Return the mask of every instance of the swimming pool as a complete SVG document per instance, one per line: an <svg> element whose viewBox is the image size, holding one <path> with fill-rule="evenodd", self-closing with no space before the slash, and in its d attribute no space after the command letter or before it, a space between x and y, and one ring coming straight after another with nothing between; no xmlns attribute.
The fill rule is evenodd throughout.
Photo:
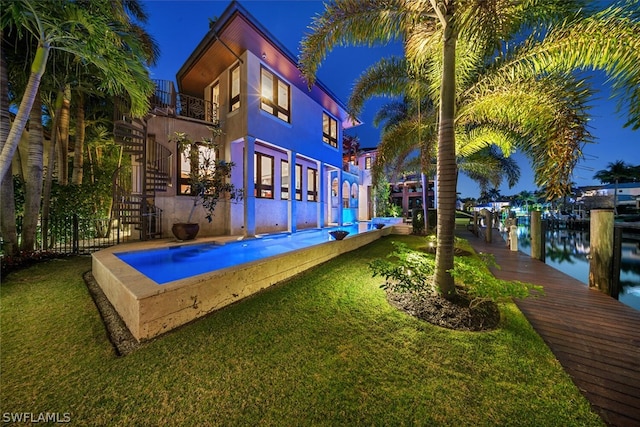
<svg viewBox="0 0 640 427"><path fill-rule="evenodd" d="M406 229L391 225L378 230L365 223L357 226L358 233L339 241L329 238L329 229L299 232L292 235L268 236L237 241L229 236L205 239L199 239L202 243L177 244L175 240L161 240L131 243L104 249L92 254L92 275L135 338L140 341L150 339L242 299L338 256L373 242L382 236L394 233L406 233ZM124 261L121 257L133 256L136 268ZM167 270L157 277L161 284L151 277L160 269ZM250 260L248 259L260 253L262 258ZM265 252L277 249L281 251L276 254ZM176 278L174 270L182 270Z"/></svg>
<svg viewBox="0 0 640 427"><path fill-rule="evenodd" d="M198 244L178 245L162 249L124 252L114 254L120 259L157 283L162 284L213 271L242 264L304 248L333 240L329 232L338 228L328 228L303 231L295 233L284 233L272 235L268 235L221 244L217 242L213 242ZM373 229L372 225L368 222L339 228L350 232L348 237Z"/></svg>

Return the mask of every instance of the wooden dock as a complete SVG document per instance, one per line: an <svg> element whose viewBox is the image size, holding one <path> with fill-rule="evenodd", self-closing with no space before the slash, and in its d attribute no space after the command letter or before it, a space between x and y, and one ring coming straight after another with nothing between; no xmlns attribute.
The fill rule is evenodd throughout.
<svg viewBox="0 0 640 427"><path fill-rule="evenodd" d="M493 243L486 243L483 238L474 236L471 232L460 230L458 234L467 239L476 250L493 254L500 269L492 269L493 274L500 279L527 281L544 286L545 293L543 297L519 300L515 302L534 328L547 344L577 386L606 423L612 426L640 426L640 311L635 310L596 290L589 289L587 285L521 252L510 251L505 242L495 230Z"/></svg>

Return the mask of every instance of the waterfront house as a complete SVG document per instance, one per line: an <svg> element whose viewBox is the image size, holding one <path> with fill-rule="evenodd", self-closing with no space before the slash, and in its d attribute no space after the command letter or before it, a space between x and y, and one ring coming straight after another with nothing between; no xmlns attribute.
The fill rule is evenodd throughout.
<svg viewBox="0 0 640 427"><path fill-rule="evenodd" d="M577 202L584 205L587 209L604 208L613 208L614 198L615 193L615 202L618 209L623 211L636 209L640 208L638 201L640 197L640 183L627 183L609 184L584 188L582 195L578 197Z"/></svg>
<svg viewBox="0 0 640 427"><path fill-rule="evenodd" d="M116 125L116 141L133 146L129 150L133 157L133 170L122 174L117 187L116 210L122 223L136 224L142 238L165 234L173 222L185 221L192 204L188 179L190 164L177 150L176 144L169 141L176 132L184 132L196 141L211 135L210 127L219 126L222 131L215 156L235 164L230 181L245 194L240 202L221 201L210 224L202 213L194 215L200 224L200 235L253 235L261 233L289 231L340 224L357 220L360 188L360 174L348 164L343 163L343 131L360 123L349 118L344 104L320 81L310 88L301 75L294 55L281 44L240 3L232 2L215 22L211 22L209 31L177 72L177 89L171 81L158 81L150 115L138 124L121 119ZM134 184L124 185L133 176Z"/></svg>

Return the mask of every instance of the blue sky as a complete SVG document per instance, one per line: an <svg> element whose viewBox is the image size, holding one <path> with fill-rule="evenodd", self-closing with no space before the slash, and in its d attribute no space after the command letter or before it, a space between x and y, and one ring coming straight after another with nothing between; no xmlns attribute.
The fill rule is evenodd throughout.
<svg viewBox="0 0 640 427"><path fill-rule="evenodd" d="M208 31L209 18L219 17L230 2L226 0L181 1L177 0L143 0L150 18L146 28L160 45L161 53L159 62L151 71L154 79L175 80L176 72ZM592 178L596 171L606 168L608 163L620 160L633 164L640 164L640 132L623 127L627 115L615 114L616 102L609 99L610 94L603 75L594 73L593 86L601 89L591 103L591 132L596 138L596 143L587 145L584 149L585 158L574 171L573 181L580 186L600 184ZM302 0L253 0L240 2L251 14L294 54L298 54L300 41L307 32L313 16L323 11L322 1ZM347 48L338 47L330 53L318 72L318 78L346 103L354 81L367 67L383 57L402 54L401 44L393 43L386 46ZM372 117L389 99L378 98L368 102L360 118L365 123L350 133L358 135L363 147L374 147L379 139L379 130L372 125ZM503 195L514 194L524 190L531 191L536 189L529 161L526 157L514 154L521 168L521 179L515 187L510 189L505 185L500 190ZM479 197L479 191L474 183L461 175L458 187L461 197Z"/></svg>

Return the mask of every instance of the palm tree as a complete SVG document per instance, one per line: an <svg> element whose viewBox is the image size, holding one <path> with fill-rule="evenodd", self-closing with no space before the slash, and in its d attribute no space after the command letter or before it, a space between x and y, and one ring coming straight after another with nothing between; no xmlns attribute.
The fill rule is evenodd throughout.
<svg viewBox="0 0 640 427"><path fill-rule="evenodd" d="M593 177L594 179L598 179L601 183L614 183L614 194L613 199L614 213L617 214L617 203L618 183L634 182L634 169L638 167L631 166L621 160L613 162L611 162L607 165L607 169L600 170L595 173Z"/></svg>
<svg viewBox="0 0 640 427"><path fill-rule="evenodd" d="M531 192L524 190L523 189L516 197L520 204L521 207L523 202L524 202L526 208L527 214L529 211L529 202L533 202L535 203L537 199Z"/></svg>
<svg viewBox="0 0 640 427"><path fill-rule="evenodd" d="M64 2L31 3L25 0L14 4L3 14L2 23L13 30L10 38L3 38L3 46L25 46L25 49L8 49L20 53L38 51L36 47L49 36L61 45L45 55L46 61L42 61L42 78L38 83L36 93L51 101L46 106L54 124L52 149L57 149L57 175L60 183L66 184L68 179L67 157L68 153L71 117L70 108L72 90L77 94L73 99L83 101L85 93L128 93L137 109L146 104L146 95L151 85L144 65L152 63L157 56L157 48L150 37L131 21L126 11L131 11L136 19L146 19L144 12L137 1L110 2L106 1L82 2L70 6ZM42 186L42 150L43 144L41 132L30 132L30 158L37 160L28 168L26 199L26 206L30 208L22 232L22 249L33 249L41 196L44 191L43 218L43 238L46 242L51 183L55 156L50 154L44 190ZM84 126L84 103L79 101L76 110L75 156L74 183L81 183ZM16 81L15 76L21 73L13 73L12 86L14 98L18 101L22 95L22 106L29 96L31 88L27 82ZM95 43L96 51L83 49L81 45L86 41L69 39L69 31L73 31L73 36L93 36L100 38ZM37 116L42 110L34 102L32 110L31 127L42 122ZM15 67L35 60L23 53L22 57L13 57ZM2 156L8 154L12 143L9 138L2 138ZM14 9L26 11L27 15L16 18ZM57 92L57 101L52 102L49 92ZM55 8L63 5L67 12L62 13ZM108 43L112 40L108 50L103 49L102 43ZM90 85L81 85L89 79L93 80ZM32 30L31 26L41 31L36 34ZM99 36L95 31L108 31ZM131 75L120 82L125 73ZM2 103L3 111L8 104ZM91 85L91 90L82 88ZM124 87L122 83L133 86ZM130 80L139 77L137 81Z"/></svg>
<svg viewBox="0 0 640 427"><path fill-rule="evenodd" d="M15 218L15 208L14 185L10 169L8 169L3 176L0 176L0 200L2 200L0 211L0 232L4 241L4 245L2 249L5 255L12 256L18 252L18 245L17 230ZM6 71L7 67L4 49L0 50L0 105L8 105L8 79ZM1 108L0 113L0 141L5 140L8 135L10 128L10 114L8 109ZM0 32L1 37L3 32Z"/></svg>
<svg viewBox="0 0 640 427"><path fill-rule="evenodd" d="M377 126L380 120L384 121L381 139L378 145L378 154L373 170L374 183L383 173L390 172L393 177L407 171L420 171L429 176L433 176L435 169L431 160L436 157L433 150L435 134L427 129L435 129L434 114L428 114L420 118L417 112L417 108L411 106L407 96L401 101L396 101L383 105L374 118L373 124ZM510 187L516 184L520 176L520 168L514 159L505 156L494 146L488 146L469 153L466 157L458 157L458 170L478 183L481 192L489 190L489 185L498 188L505 179ZM354 87L354 96L359 96L361 87L359 80ZM415 130L419 126L427 135L423 138L417 137L422 133ZM429 206L425 197L422 205ZM366 71L363 76L367 75Z"/></svg>
<svg viewBox="0 0 640 427"><path fill-rule="evenodd" d="M3 5L2 15L0 21L3 31L12 30L21 38L28 34L37 41L28 82L14 121L6 140L0 141L0 176L4 176L8 169L25 126L51 51L57 49L71 53L97 68L102 79L101 86L104 91L114 94L126 94L130 98L132 114L141 115L148 111L148 96L154 88L144 64L143 48L135 32L129 32L130 28L107 15L101 14L94 14L80 2L69 2L61 0L42 2L31 0L17 0ZM100 0L101 5L111 4L105 0Z"/></svg>
<svg viewBox="0 0 640 427"><path fill-rule="evenodd" d="M338 0L327 5L323 14L315 18L309 35L302 42L301 62L303 73L309 82L313 82L316 71L325 56L335 45L384 43L392 39L404 40L407 59L415 69L425 69L437 76L439 97L437 166L438 182L438 220L435 282L441 293L447 296L455 293L454 281L448 271L453 268L453 252L457 174L455 122L458 75L464 72L464 63L456 63L458 44L468 56L489 57L508 41L518 45L511 55L500 57L507 67L474 85L476 93L502 87L502 82L513 81L513 77L530 76L529 83L544 82L548 74L596 68L605 70L614 80L613 88L617 93L628 97L630 125L640 128L640 71L636 66L640 57L638 34L640 30L638 0L631 0L602 12L583 7L584 1L561 0L505 2L496 0L462 2L454 0L391 0L383 2L375 0ZM552 196L563 192L576 159L564 153L580 152L575 143L556 156L557 166L546 171L536 170L538 183L546 183ZM555 149L562 150L567 140L580 141L580 135L571 135L573 129L562 127L555 136ZM529 136L535 137L543 123L536 123L536 108L528 111ZM528 29L535 35L520 44L515 38ZM511 94L514 103L527 93L524 86L521 92ZM541 141L530 150L541 150ZM507 113L507 106L499 106Z"/></svg>

